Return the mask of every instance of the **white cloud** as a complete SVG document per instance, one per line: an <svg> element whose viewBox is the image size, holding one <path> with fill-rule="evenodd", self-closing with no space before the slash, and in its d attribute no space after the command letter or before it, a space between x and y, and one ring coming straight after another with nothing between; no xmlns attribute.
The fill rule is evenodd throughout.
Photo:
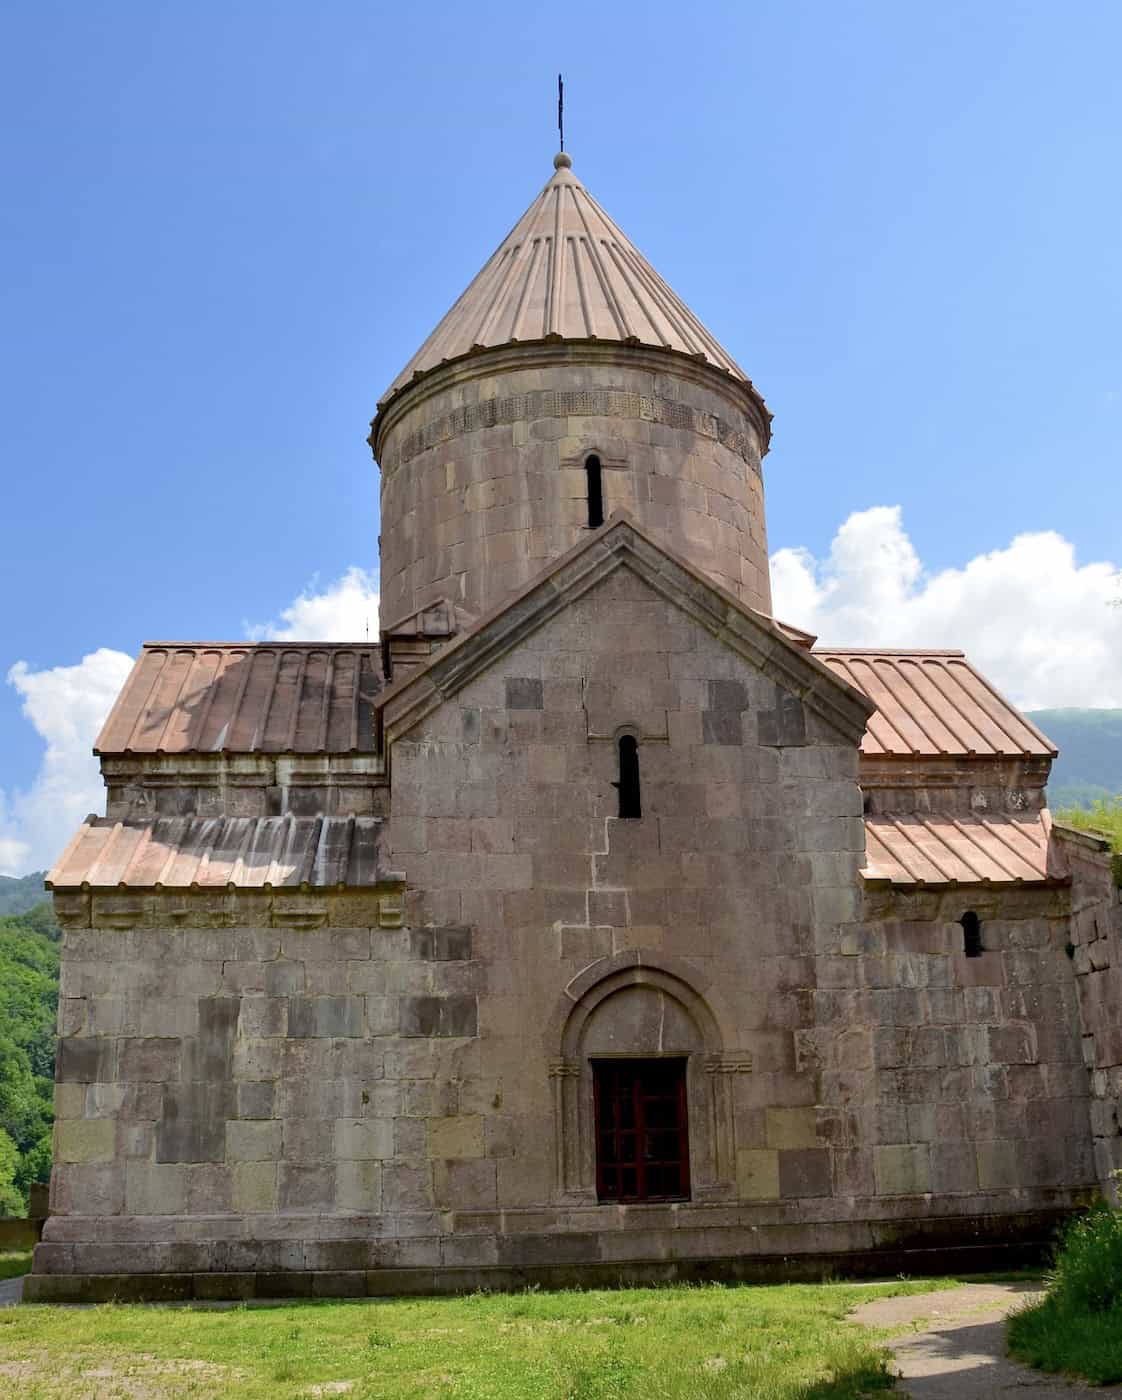
<svg viewBox="0 0 1122 1400"><path fill-rule="evenodd" d="M0 873L21 875L30 870L49 867L88 813L104 811L104 791L96 760L91 755L93 742L132 665L132 658L118 651L102 648L84 657L78 664L34 671L21 660L7 672L7 680L22 697L22 710L47 746L38 773L27 791L0 792Z"/></svg>
<svg viewBox="0 0 1122 1400"><path fill-rule="evenodd" d="M1022 708L1122 706L1122 606L1113 606L1122 595L1122 570L1107 561L1078 564L1072 544L1052 531L1017 535L1008 545L973 558L962 566L931 574L925 570L902 524L900 507L877 507L850 515L835 535L826 558L818 559L802 548L782 548L770 559L775 615L817 634L825 645L961 648L994 685Z"/></svg>
<svg viewBox="0 0 1122 1400"><path fill-rule="evenodd" d="M338 579L317 593L318 580L313 580L293 602L281 611L279 618L264 624L244 624L246 635L254 641L294 641L361 642L368 636L377 642L379 621L379 595L376 575L353 565Z"/></svg>
<svg viewBox="0 0 1122 1400"><path fill-rule="evenodd" d="M0 789L0 874L20 875L52 864L88 812L104 813L104 787L91 749L98 730L127 677L133 659L120 652L103 648L84 657L78 664L33 671L25 661L17 661L7 673L7 680L21 696L23 711L46 746L38 772L27 791ZM378 639L378 597L376 576L354 566L319 592L315 580L269 623L244 628L251 640L362 641L368 633Z"/></svg>

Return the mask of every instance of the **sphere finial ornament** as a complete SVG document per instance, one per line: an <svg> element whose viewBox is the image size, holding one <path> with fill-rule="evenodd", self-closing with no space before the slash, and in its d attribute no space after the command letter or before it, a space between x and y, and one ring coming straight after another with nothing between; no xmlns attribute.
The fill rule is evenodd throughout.
<svg viewBox="0 0 1122 1400"><path fill-rule="evenodd" d="M556 170L572 168L572 160L570 155L566 151L562 151L555 155L553 163Z"/></svg>

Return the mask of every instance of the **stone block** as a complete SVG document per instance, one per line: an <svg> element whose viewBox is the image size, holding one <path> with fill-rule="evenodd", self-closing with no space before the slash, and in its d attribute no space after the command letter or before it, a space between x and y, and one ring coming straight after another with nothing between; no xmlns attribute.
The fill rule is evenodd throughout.
<svg viewBox="0 0 1122 1400"><path fill-rule="evenodd" d="M411 956L418 959L440 961L459 961L472 959L472 928L465 924L445 927L429 927L410 931L410 948Z"/></svg>
<svg viewBox="0 0 1122 1400"><path fill-rule="evenodd" d="M497 1167L495 1161L478 1158L474 1159L447 1159L434 1163L433 1176L435 1204L440 1208L461 1211L485 1211L497 1208Z"/></svg>
<svg viewBox="0 0 1122 1400"><path fill-rule="evenodd" d="M289 1003L281 997L241 997L241 1013L238 1017L238 1033L251 1041L262 1037L283 1036L289 1024Z"/></svg>
<svg viewBox="0 0 1122 1400"><path fill-rule="evenodd" d="M382 1162L371 1160L348 1160L337 1163L336 1188L336 1204L339 1209L364 1214L376 1214L382 1210Z"/></svg>
<svg viewBox="0 0 1122 1400"><path fill-rule="evenodd" d="M828 1196L831 1192L830 1152L824 1149L795 1149L779 1151L779 1176L780 1196L785 1199Z"/></svg>
<svg viewBox="0 0 1122 1400"><path fill-rule="evenodd" d="M392 1119L369 1118L365 1119L339 1119L335 1126L335 1155L341 1161L358 1161L387 1159L395 1156L394 1123Z"/></svg>
<svg viewBox="0 0 1122 1400"><path fill-rule="evenodd" d="M55 1120L85 1117L87 1087L85 1083L55 1083L53 1098L53 1108Z"/></svg>
<svg viewBox="0 0 1122 1400"><path fill-rule="evenodd" d="M609 926L594 927L561 925L558 930L559 955L562 959L575 961L583 965L613 954L613 929Z"/></svg>
<svg viewBox="0 0 1122 1400"><path fill-rule="evenodd" d="M163 1094L162 1113L156 1132L156 1159L157 1163L218 1162L225 1160L225 1142L226 1120L236 1117L236 1093L233 1083L220 1081L212 1083L197 1082L165 1086Z"/></svg>
<svg viewBox="0 0 1122 1400"><path fill-rule="evenodd" d="M122 1080L167 1082L179 1079L182 1042L178 1037L158 1038L122 1039L118 1052L118 1077Z"/></svg>
<svg viewBox="0 0 1122 1400"><path fill-rule="evenodd" d="M816 1109L809 1107L797 1108L767 1108L765 1117L767 1145L773 1149L790 1149L813 1148L818 1146Z"/></svg>
<svg viewBox="0 0 1122 1400"><path fill-rule="evenodd" d="M233 1210L247 1214L270 1214L276 1209L278 1168L276 1163L264 1161L239 1162L231 1168Z"/></svg>
<svg viewBox="0 0 1122 1400"><path fill-rule="evenodd" d="M283 998L299 995L305 988L305 967L303 962L285 959L280 959L265 964L265 992L268 997Z"/></svg>
<svg viewBox="0 0 1122 1400"><path fill-rule="evenodd" d="M391 1161L384 1164L382 1173L383 1211L388 1214L398 1214L411 1211L422 1212L431 1210L433 1206L432 1181L431 1169L428 1165L420 1166Z"/></svg>
<svg viewBox="0 0 1122 1400"><path fill-rule="evenodd" d="M62 1037L58 1043L56 1057L56 1081L86 1083L111 1081L115 1078L116 1058L116 1041L107 1037L92 1036L88 1037Z"/></svg>
<svg viewBox="0 0 1122 1400"><path fill-rule="evenodd" d="M874 1169L878 1195L899 1195L927 1193L930 1189L929 1149L927 1145L897 1144L874 1147Z"/></svg>
<svg viewBox="0 0 1122 1400"><path fill-rule="evenodd" d="M966 1194L976 1192L978 1188L978 1166L974 1143L967 1141L933 1142L930 1150L931 1186L933 1191L942 1195L951 1194Z"/></svg>
<svg viewBox="0 0 1122 1400"><path fill-rule="evenodd" d="M55 1156L57 1161L78 1164L89 1164L111 1162L115 1157L116 1125L112 1119L71 1119L57 1122L54 1131Z"/></svg>
<svg viewBox="0 0 1122 1400"><path fill-rule="evenodd" d="M130 1215L176 1215L184 1212L186 1201L187 1175L180 1166L129 1162L125 1174L125 1210Z"/></svg>
<svg viewBox="0 0 1122 1400"><path fill-rule="evenodd" d="M765 1149L738 1149L737 1154L737 1189L739 1197L744 1200L778 1199L780 1195L779 1151Z"/></svg>
<svg viewBox="0 0 1122 1400"><path fill-rule="evenodd" d="M231 1079L234 1045L241 1002L240 996L225 997L200 997L196 1003L197 1019L196 1034L183 1043L183 1078L209 1083Z"/></svg>
<svg viewBox="0 0 1122 1400"><path fill-rule="evenodd" d="M336 1169L334 1164L298 1165L286 1162L280 1165L278 1172L278 1209L282 1211L314 1211L331 1210L335 1203L335 1181Z"/></svg>
<svg viewBox="0 0 1122 1400"><path fill-rule="evenodd" d="M1011 1140L994 1139L975 1143L978 1183L981 1190L990 1190L1015 1187L1021 1184L1021 1174L1019 1166L1019 1144Z"/></svg>
<svg viewBox="0 0 1122 1400"><path fill-rule="evenodd" d="M317 997L295 996L289 1000L288 1038L322 1038L359 1037L364 1034L364 1000L358 996L321 996Z"/></svg>
<svg viewBox="0 0 1122 1400"><path fill-rule="evenodd" d="M542 710L545 704L542 679L506 677L505 682L505 692L506 708L511 711L526 710Z"/></svg>
<svg viewBox="0 0 1122 1400"><path fill-rule="evenodd" d="M730 710L707 711L701 715L703 743L709 745L740 746L743 741L742 720L739 712Z"/></svg>
<svg viewBox="0 0 1122 1400"><path fill-rule="evenodd" d="M435 1118L428 1120L428 1155L432 1158L475 1158L484 1156L484 1120L481 1114Z"/></svg>
<svg viewBox="0 0 1122 1400"><path fill-rule="evenodd" d="M1033 1064L1037 1058L1033 1034L1031 1025L1008 1025L991 1027L989 1031L989 1049L992 1060L997 1063L1008 1064Z"/></svg>
<svg viewBox="0 0 1122 1400"><path fill-rule="evenodd" d="M234 1162L274 1161L280 1156L281 1140L281 1123L277 1121L247 1121L231 1120L226 1125L226 1161Z"/></svg>
<svg viewBox="0 0 1122 1400"><path fill-rule="evenodd" d="M463 995L444 996L402 997L400 1035L408 1037L453 1037L476 1036L478 1019L477 999L473 996Z"/></svg>
<svg viewBox="0 0 1122 1400"><path fill-rule="evenodd" d="M274 1114L275 1085L273 1081L265 1080L253 1080L239 1083L237 1087L238 1118L249 1120L270 1119Z"/></svg>

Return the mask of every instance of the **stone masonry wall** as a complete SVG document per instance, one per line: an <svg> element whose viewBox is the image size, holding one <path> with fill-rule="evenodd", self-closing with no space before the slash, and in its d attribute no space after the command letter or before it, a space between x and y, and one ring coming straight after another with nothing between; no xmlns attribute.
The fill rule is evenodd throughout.
<svg viewBox="0 0 1122 1400"><path fill-rule="evenodd" d="M676 1275L718 1261L742 1277L757 1259L849 1260L904 1269L917 1246L1044 1236L1094 1179L1064 888L908 892L862 887L864 833L855 746L623 565L601 580L390 745L389 867L406 883L368 891L73 893L55 899L64 927L53 1210L35 1259L34 1297L112 1296L122 1276L172 1279L173 1296L382 1291ZM677 1054L687 1060L692 1197L681 1203L619 1206L596 1201L590 1057ZM618 734L639 738L643 816L615 816ZM983 915L984 956L966 960L957 923L965 903Z"/></svg>
<svg viewBox="0 0 1122 1400"><path fill-rule="evenodd" d="M1059 827L1054 834L1072 873L1072 911L1070 941L1082 1020L1082 1053L1089 1079L1091 1124L1096 1172L1101 1189L1117 1202L1122 1196L1122 1181L1113 1174L1122 1171L1122 958L1119 953L1122 930L1122 857L1110 857L1107 841Z"/></svg>
<svg viewBox="0 0 1122 1400"><path fill-rule="evenodd" d="M572 347L558 345L551 368L518 368L514 351L505 352L503 369L484 377L479 370L439 391L426 384L423 396L392 421L378 449L381 466L381 615L383 628L443 596L479 615L501 602L580 540L588 526L585 458L597 453L602 463L605 517L620 508L750 606L771 613L758 423L735 392L711 373L675 374L671 357L621 349L609 365L582 363Z"/></svg>
<svg viewBox="0 0 1122 1400"><path fill-rule="evenodd" d="M1094 1183L1086 1076L1080 1056L1079 1009L1067 942L1070 926L1068 889L969 888L907 891L884 886L867 889L864 921L825 932L817 963L816 1028L799 1037L798 1063L820 1073L821 1101L835 1152L835 1180L856 1196L872 1195L920 1210L925 1202L970 1213L984 1213L997 1195L1038 1200ZM961 919L968 910L980 915L982 956L966 957Z"/></svg>

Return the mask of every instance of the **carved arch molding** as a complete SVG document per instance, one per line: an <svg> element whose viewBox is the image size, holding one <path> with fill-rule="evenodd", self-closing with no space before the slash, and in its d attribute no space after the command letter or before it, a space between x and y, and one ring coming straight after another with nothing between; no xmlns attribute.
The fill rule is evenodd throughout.
<svg viewBox="0 0 1122 1400"><path fill-rule="evenodd" d="M559 1204L596 1203L596 1142L593 1112L593 1059L603 1057L652 1058L663 1056L685 1057L692 1197L699 1200L735 1199L735 1138L732 1076L751 1071L751 1054L727 1050L720 1024L709 1003L693 986L687 970L666 960L660 964L639 961L639 955L631 951L595 963L571 982L550 1027L550 1074L553 1088L555 1201Z"/></svg>

